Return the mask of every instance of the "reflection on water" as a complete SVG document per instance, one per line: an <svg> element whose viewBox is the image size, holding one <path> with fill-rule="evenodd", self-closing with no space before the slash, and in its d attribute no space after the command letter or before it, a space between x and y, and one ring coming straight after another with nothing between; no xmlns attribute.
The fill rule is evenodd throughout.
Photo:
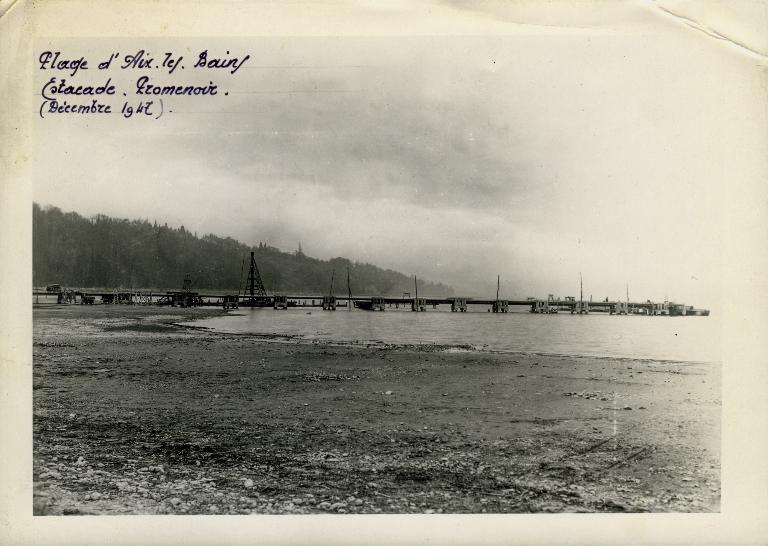
<svg viewBox="0 0 768 546"><path fill-rule="evenodd" d="M688 361L720 361L720 324L716 317L673 317L615 316L595 313L583 316L566 313L547 315L524 313L496 314L484 312L452 313L445 310L431 310L421 313L399 310L376 312L338 310L334 312L296 310L242 309L227 315L193 322L197 326L204 326L220 332L295 335L311 339L338 341L378 341L395 344L428 344L469 345L490 350L501 351Z"/></svg>

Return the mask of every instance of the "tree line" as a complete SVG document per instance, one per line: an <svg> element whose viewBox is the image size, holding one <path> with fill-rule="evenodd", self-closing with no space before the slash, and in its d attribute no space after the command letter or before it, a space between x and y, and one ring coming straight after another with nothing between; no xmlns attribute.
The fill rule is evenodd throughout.
<svg viewBox="0 0 768 546"><path fill-rule="evenodd" d="M401 273L369 264L354 262L341 257L323 261L306 255L300 250L292 253L281 251L262 242L252 247L231 238L209 234L198 237L183 226L176 228L144 220L119 219L99 214L88 218L74 212L63 212L57 207L42 207L33 203L33 281L36 287L54 283L71 288L127 288L163 290L181 288L185 275L191 275L193 289L242 290L248 274L249 254L253 250L263 282L269 293L324 294L329 292L333 274L336 295L346 294L346 276L349 269L353 295L400 295L404 292L413 292L413 279ZM448 285L419 281L419 296L450 296L454 292Z"/></svg>

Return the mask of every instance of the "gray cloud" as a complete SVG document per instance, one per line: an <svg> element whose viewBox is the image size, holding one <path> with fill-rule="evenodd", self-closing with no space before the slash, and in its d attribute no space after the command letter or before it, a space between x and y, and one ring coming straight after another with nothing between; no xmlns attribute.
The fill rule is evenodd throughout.
<svg viewBox="0 0 768 546"><path fill-rule="evenodd" d="M344 72L334 77L306 70L286 83L278 72L269 73L250 83L250 93L238 95L227 107L241 114L218 118L209 126L210 132L178 137L171 145L180 150L205 155L210 166L230 170L249 183L265 183L286 178L308 181L331 189L339 196L376 198L395 194L404 201L416 202L427 208L446 206L497 209L507 205L524 182L526 165L520 149L523 138L500 113L493 97L478 94L446 96L434 88L444 83L419 80L416 66L367 68L369 74L356 83ZM388 81L388 87L370 86L377 79ZM280 90L287 86L291 92L269 93L260 91Z"/></svg>

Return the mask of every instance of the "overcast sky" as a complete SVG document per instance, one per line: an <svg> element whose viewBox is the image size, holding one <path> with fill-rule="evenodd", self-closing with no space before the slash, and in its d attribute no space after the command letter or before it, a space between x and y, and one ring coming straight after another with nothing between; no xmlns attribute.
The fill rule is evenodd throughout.
<svg viewBox="0 0 768 546"><path fill-rule="evenodd" d="M719 205L726 191L749 173L740 160L745 140L763 129L750 124L749 112L761 91L750 57L732 46L639 4L608 4L598 15L592 9L556 14L491 2L478 14L459 1L435 5L431 16L473 22L471 36L273 37L164 40L55 41L59 47L93 56L146 48L156 55L173 49L190 64L200 50L252 57L236 75L217 78L228 97L166 100L175 111L156 121L60 117L37 121L37 157L34 200L81 213L156 220L198 232L230 236L252 245L262 241L291 252L301 242L305 253L322 258L344 256L452 285L458 294L489 295L500 273L503 297L578 294L579 272L583 272L586 296L623 298L628 282L631 299L668 297L691 304L718 306L722 223ZM159 82L193 82L197 78L188 70L173 77L149 74ZM382 9L358 8L363 16L398 18ZM129 86L138 74L112 75L122 86ZM99 82L103 75L94 70L81 80Z"/></svg>

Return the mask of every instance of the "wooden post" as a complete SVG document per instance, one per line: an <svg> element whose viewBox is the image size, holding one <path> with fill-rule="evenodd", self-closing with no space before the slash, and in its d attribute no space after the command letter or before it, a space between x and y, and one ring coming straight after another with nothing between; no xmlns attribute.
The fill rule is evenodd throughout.
<svg viewBox="0 0 768 546"><path fill-rule="evenodd" d="M349 268L347 268L347 276L348 294L348 298L347 305L348 311L351 311L352 303L352 295L351 290L350 275Z"/></svg>

